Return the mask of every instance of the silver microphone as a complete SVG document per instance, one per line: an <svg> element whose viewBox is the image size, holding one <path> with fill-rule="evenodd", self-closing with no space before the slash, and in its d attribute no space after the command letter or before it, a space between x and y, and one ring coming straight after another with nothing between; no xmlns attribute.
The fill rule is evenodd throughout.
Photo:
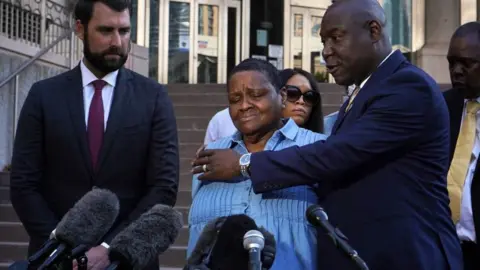
<svg viewBox="0 0 480 270"><path fill-rule="evenodd" d="M249 270L262 270L261 253L265 244L265 240L263 234L256 230L249 230L244 236L243 241L243 245L245 249L249 251Z"/></svg>

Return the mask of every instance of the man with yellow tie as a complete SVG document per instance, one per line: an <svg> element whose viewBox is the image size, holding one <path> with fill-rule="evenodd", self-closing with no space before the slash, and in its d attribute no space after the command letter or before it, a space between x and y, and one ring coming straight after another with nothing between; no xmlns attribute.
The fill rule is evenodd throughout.
<svg viewBox="0 0 480 270"><path fill-rule="evenodd" d="M457 233L461 241L464 260L464 266L466 270L480 269L480 247L477 243L477 236L480 232L480 170L476 172L480 165L479 161L480 148L480 22L470 22L459 27L452 36L448 53L449 69L453 88L445 92L444 96L450 113L451 163L448 173L448 187L452 217L455 224Z"/></svg>

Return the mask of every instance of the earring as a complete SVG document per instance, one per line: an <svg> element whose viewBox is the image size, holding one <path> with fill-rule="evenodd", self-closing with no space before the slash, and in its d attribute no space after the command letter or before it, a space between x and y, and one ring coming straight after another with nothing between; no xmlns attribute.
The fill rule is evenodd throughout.
<svg viewBox="0 0 480 270"><path fill-rule="evenodd" d="M282 103L282 109L286 108L286 107L285 103Z"/></svg>

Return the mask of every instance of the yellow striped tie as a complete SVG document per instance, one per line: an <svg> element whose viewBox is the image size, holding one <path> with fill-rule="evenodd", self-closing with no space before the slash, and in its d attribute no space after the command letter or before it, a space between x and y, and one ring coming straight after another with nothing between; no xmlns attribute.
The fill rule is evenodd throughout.
<svg viewBox="0 0 480 270"><path fill-rule="evenodd" d="M353 101L358 93L360 89L360 87L358 86L356 86L351 95L349 99L348 105L346 106L345 111L346 112L348 112L352 106L353 102Z"/></svg>
<svg viewBox="0 0 480 270"><path fill-rule="evenodd" d="M454 223L457 223L460 217L461 203L463 188L468 169L469 168L472 156L472 152L475 140L476 132L476 114L480 109L480 104L476 101L467 101L466 108L467 112L464 117L456 144L454 156L449 169L447 178L448 182L447 184L450 200L450 207L452 214L452 219Z"/></svg>

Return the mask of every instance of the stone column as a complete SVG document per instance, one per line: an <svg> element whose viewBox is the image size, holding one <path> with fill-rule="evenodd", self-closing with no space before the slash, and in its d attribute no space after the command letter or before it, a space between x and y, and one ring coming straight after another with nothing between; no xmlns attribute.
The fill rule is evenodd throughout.
<svg viewBox="0 0 480 270"><path fill-rule="evenodd" d="M451 36L455 30L460 24L460 0L425 0L425 40L424 44L416 53L416 64L428 73L440 84L449 84L450 80L448 70L448 63L446 59L446 56Z"/></svg>

